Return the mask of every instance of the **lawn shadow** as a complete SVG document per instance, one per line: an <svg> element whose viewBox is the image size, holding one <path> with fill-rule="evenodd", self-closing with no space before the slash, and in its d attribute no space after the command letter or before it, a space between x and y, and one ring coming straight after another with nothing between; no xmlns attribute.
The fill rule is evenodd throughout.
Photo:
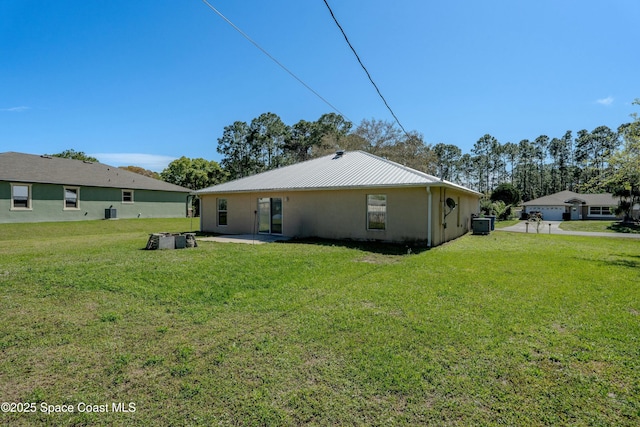
<svg viewBox="0 0 640 427"><path fill-rule="evenodd" d="M374 241L338 240L315 238L301 238L285 241L275 242L281 244L305 244L321 246L336 246L351 249L355 249L367 252L383 255L392 255L397 256L401 255L418 254L429 250L425 243L394 243Z"/></svg>
<svg viewBox="0 0 640 427"><path fill-rule="evenodd" d="M609 229L617 233L640 234L640 225L635 223L616 222L607 227Z"/></svg>
<svg viewBox="0 0 640 427"><path fill-rule="evenodd" d="M617 259L608 263L610 264L636 269L640 269L640 255L630 254L616 254Z"/></svg>
<svg viewBox="0 0 640 427"><path fill-rule="evenodd" d="M596 262L601 265L606 266L617 266L629 268L636 270L640 270L640 255L630 254L613 254L611 255L617 259L599 260L596 261L592 259L579 257L578 259L585 260L591 262Z"/></svg>

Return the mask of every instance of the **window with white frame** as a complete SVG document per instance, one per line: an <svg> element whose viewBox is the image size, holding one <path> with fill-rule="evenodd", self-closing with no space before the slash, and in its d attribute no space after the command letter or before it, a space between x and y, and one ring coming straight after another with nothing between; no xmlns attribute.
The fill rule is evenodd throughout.
<svg viewBox="0 0 640 427"><path fill-rule="evenodd" d="M225 226L228 224L227 207L227 199L225 198L218 198L217 201L217 218L218 226Z"/></svg>
<svg viewBox="0 0 640 427"><path fill-rule="evenodd" d="M387 219L386 214L387 200L387 196L383 194L379 194L375 195L367 195L367 230L386 230L386 223Z"/></svg>
<svg viewBox="0 0 640 427"><path fill-rule="evenodd" d="M612 216L613 214L610 207L608 206L590 206L589 209L589 215L592 216Z"/></svg>
<svg viewBox="0 0 640 427"><path fill-rule="evenodd" d="M122 203L127 203L131 204L134 203L134 191L132 190L122 190Z"/></svg>
<svg viewBox="0 0 640 427"><path fill-rule="evenodd" d="M80 195L80 191L79 187L64 187L64 210L79 210Z"/></svg>
<svg viewBox="0 0 640 427"><path fill-rule="evenodd" d="M32 191L31 184L20 184L16 183L11 185L11 210L32 210Z"/></svg>

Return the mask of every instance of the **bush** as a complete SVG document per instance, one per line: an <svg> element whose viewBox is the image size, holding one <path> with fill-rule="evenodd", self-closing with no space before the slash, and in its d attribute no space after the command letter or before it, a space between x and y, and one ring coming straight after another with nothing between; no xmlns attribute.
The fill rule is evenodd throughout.
<svg viewBox="0 0 640 427"><path fill-rule="evenodd" d="M493 202L487 199L483 199L480 203L480 209L483 214L488 215L495 215L498 220L506 220L511 219L512 214L511 205L507 205L505 202L500 200Z"/></svg>
<svg viewBox="0 0 640 427"><path fill-rule="evenodd" d="M493 192L490 198L492 202L501 201L508 205L513 206L517 205L520 201L521 197L519 191L512 185L508 183L501 183Z"/></svg>

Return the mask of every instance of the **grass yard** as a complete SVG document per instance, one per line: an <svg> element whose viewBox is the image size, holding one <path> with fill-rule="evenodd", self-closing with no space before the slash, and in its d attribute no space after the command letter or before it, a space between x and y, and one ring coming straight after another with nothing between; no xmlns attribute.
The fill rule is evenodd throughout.
<svg viewBox="0 0 640 427"><path fill-rule="evenodd" d="M506 228L507 227L512 226L518 223L521 220L515 219L509 219L511 220L495 221L494 225L496 229Z"/></svg>
<svg viewBox="0 0 640 427"><path fill-rule="evenodd" d="M0 412L0 423L11 425L463 425L597 425L634 426L640 424L640 241L536 234L496 233L486 236L469 235L438 248L409 255L394 255L377 246L289 243L250 245L199 242L199 248L168 251L144 251L149 232L190 230L189 220L124 220L56 224L0 225L0 402L33 403L34 413ZM60 410L72 408L74 413L42 413L50 407Z"/></svg>
<svg viewBox="0 0 640 427"><path fill-rule="evenodd" d="M640 228L636 225L623 224L618 221L581 220L582 221L565 221L560 224L560 228L564 230L571 231L603 232L618 233L631 233L636 234L640 233Z"/></svg>

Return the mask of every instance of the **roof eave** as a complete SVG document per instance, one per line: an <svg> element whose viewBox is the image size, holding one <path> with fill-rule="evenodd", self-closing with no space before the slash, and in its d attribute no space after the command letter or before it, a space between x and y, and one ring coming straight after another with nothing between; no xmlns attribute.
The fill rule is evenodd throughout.
<svg viewBox="0 0 640 427"><path fill-rule="evenodd" d="M479 197L483 194L455 184L443 181L426 183L404 183L381 184L357 186L359 185L343 186L305 187L260 188L236 190L209 190L205 189L192 192L194 194L199 196L203 195L224 194L237 194L258 193L262 192L266 193L287 192L318 191L364 190L369 189L400 188L415 188L438 187L446 187L472 194Z"/></svg>

